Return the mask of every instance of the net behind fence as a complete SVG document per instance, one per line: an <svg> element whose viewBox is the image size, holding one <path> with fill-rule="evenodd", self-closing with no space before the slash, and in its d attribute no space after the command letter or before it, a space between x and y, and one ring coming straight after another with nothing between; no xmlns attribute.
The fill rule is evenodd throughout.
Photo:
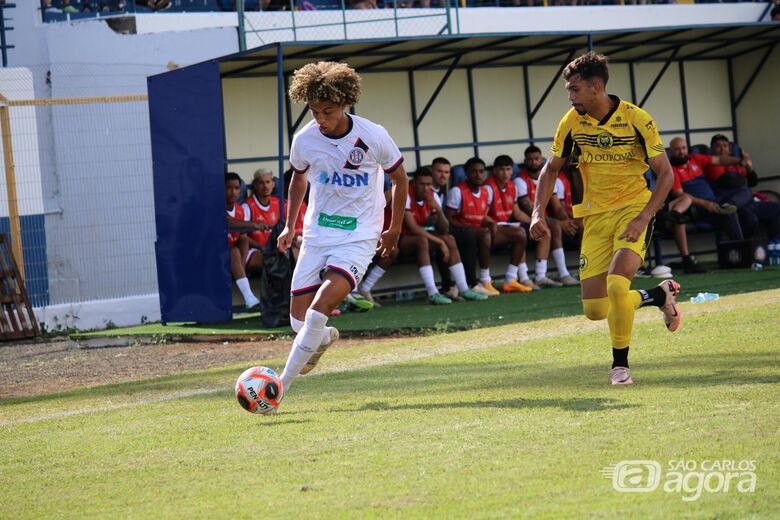
<svg viewBox="0 0 780 520"><path fill-rule="evenodd" d="M343 4L336 0L328 0L330 10L312 10L272 12L245 12L244 27L247 48L252 48L279 41L316 41L346 39L363 39L445 34L454 33L456 13L454 9L401 9L395 8L367 10L346 10L341 8Z"/></svg>
<svg viewBox="0 0 780 520"><path fill-rule="evenodd" d="M7 233L16 246L21 241L23 255L16 253L33 307L154 293L157 289L154 255L154 217L148 113L146 96L52 99L20 99L5 102L11 135L3 135L5 144L0 207L0 232Z"/></svg>

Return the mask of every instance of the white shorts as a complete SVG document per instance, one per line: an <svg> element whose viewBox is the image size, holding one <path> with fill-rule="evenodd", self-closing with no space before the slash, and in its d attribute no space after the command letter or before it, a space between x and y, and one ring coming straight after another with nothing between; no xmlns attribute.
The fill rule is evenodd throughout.
<svg viewBox="0 0 780 520"><path fill-rule="evenodd" d="M359 285L376 252L377 240L367 240L352 242L343 245L318 247L309 241L304 240L292 278L291 289L291 296L298 296L318 290L327 271L333 271L345 277L353 290Z"/></svg>

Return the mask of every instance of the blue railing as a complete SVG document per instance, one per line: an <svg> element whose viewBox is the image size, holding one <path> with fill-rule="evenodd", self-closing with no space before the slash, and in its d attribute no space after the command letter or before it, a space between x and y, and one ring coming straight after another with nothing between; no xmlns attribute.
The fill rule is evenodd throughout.
<svg viewBox="0 0 780 520"><path fill-rule="evenodd" d="M13 30L13 27L9 26L8 22L12 21L12 18L5 17L8 9L16 8L16 4L0 1L0 50L2 54L2 66L5 67L8 65L7 56L7 50L15 47L7 44L7 31Z"/></svg>

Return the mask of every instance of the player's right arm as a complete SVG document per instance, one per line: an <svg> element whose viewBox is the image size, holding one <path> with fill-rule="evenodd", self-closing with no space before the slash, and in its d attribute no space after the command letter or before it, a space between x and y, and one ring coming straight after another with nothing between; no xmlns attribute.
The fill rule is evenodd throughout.
<svg viewBox="0 0 780 520"><path fill-rule="evenodd" d="M559 122L551 150L552 154L542 168L540 175L531 218L531 224L529 229L531 238L538 240L546 236L550 236L550 231L546 223L544 212L554 191L558 173L566 163L574 145L572 137L572 126L576 118L576 112L571 108Z"/></svg>
<svg viewBox="0 0 780 520"><path fill-rule="evenodd" d="M290 183L287 202L285 227L278 237L277 244L278 249L283 252L290 248L295 237L295 227L302 202L304 198L308 186L307 173L310 165L304 161L302 157L299 157L300 151L294 137L290 152L290 164L293 169L293 174Z"/></svg>
<svg viewBox="0 0 780 520"><path fill-rule="evenodd" d="M295 236L295 227L302 202L306 192L308 183L306 171L302 172L296 170L293 175L290 184L287 203L285 227L278 237L277 244L279 250L283 252L290 248Z"/></svg>
<svg viewBox="0 0 780 520"><path fill-rule="evenodd" d="M531 238L538 240L551 234L545 220L544 210L547 206L554 191L555 184L559 170L565 165L567 158L552 155L544 165L540 174L537 190L532 212L530 230Z"/></svg>

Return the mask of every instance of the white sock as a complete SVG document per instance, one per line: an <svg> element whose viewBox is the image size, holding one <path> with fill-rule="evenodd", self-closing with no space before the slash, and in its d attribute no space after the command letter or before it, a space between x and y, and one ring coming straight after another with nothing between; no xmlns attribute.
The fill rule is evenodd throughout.
<svg viewBox="0 0 780 520"><path fill-rule="evenodd" d="M469 288L466 276L464 267L462 263L458 263L449 267L450 272L454 279L459 292L465 292L469 290Z"/></svg>
<svg viewBox="0 0 780 520"><path fill-rule="evenodd" d="M245 277L236 280L236 284L242 295L245 301L246 302L257 299L252 292L250 286L248 279Z"/></svg>
<svg viewBox="0 0 780 520"><path fill-rule="evenodd" d="M427 265L421 266L418 270L426 288L428 296L432 296L438 293L438 290L436 286L435 281L433 269L431 265Z"/></svg>
<svg viewBox="0 0 780 520"><path fill-rule="evenodd" d="M302 329L305 322L297 319L290 315L290 317L291 327L296 334Z"/></svg>
<svg viewBox="0 0 780 520"><path fill-rule="evenodd" d="M489 268L485 269L480 269L480 282L485 283L483 284L491 283L492 279Z"/></svg>
<svg viewBox="0 0 780 520"><path fill-rule="evenodd" d="M565 256L563 248L553 249L551 252L557 267L559 274L560 278L563 278L570 275L570 274L566 266Z"/></svg>
<svg viewBox="0 0 780 520"><path fill-rule="evenodd" d="M295 338L283 372L281 376L283 387L286 391L289 387L293 379L298 376L300 372L321 344L328 317L321 313L313 309L309 309L306 314L306 319L302 328L297 334Z"/></svg>
<svg viewBox="0 0 780 520"><path fill-rule="evenodd" d="M509 264L506 273L504 283L509 282L517 279L519 266L511 264Z"/></svg>
<svg viewBox="0 0 780 520"><path fill-rule="evenodd" d="M523 282L531 280L530 279L528 275L528 267L526 262L522 262L518 267L518 278L520 282Z"/></svg>
<svg viewBox="0 0 780 520"><path fill-rule="evenodd" d="M546 259L542 260L537 260L536 263L535 268L536 280L542 279L542 278L546 277L547 269L547 260Z"/></svg>
<svg viewBox="0 0 780 520"><path fill-rule="evenodd" d="M374 286L382 277L386 272L386 271L379 266L375 265L364 279L364 280L359 289L364 292L371 292Z"/></svg>

